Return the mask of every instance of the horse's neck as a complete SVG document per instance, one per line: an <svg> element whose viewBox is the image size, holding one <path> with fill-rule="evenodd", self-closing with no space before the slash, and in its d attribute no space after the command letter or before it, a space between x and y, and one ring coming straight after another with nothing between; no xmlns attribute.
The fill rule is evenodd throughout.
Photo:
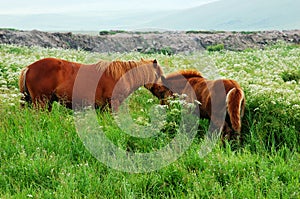
<svg viewBox="0 0 300 199"><path fill-rule="evenodd" d="M195 78L203 78L201 75L197 74L183 74L183 75L186 79Z"/></svg>
<svg viewBox="0 0 300 199"><path fill-rule="evenodd" d="M201 81L206 81L206 79L201 76L200 76L193 74L185 74L183 75L172 77L169 79L168 80L168 84L167 86L172 89L173 92L182 93L184 89L185 88L187 83L191 84L191 86L192 86L198 82Z"/></svg>
<svg viewBox="0 0 300 199"><path fill-rule="evenodd" d="M149 83L156 83L156 77L153 70L149 68L143 69L138 68L140 67L135 67L125 72L125 74L126 76L121 77L122 81L127 84L130 88L132 90L134 90Z"/></svg>
<svg viewBox="0 0 300 199"><path fill-rule="evenodd" d="M167 85L165 85L175 93L182 93L183 90L187 82L188 81L184 78L179 78L175 79L167 80Z"/></svg>
<svg viewBox="0 0 300 199"><path fill-rule="evenodd" d="M203 82L208 83L211 81L204 79L206 78L200 77L192 77L187 79L190 85L191 83L191 86L194 86L195 84L202 83Z"/></svg>

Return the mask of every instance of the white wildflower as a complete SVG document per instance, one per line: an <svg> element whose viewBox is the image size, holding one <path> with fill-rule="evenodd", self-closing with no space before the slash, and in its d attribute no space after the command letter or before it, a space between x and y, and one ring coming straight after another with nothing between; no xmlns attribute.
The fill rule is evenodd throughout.
<svg viewBox="0 0 300 199"><path fill-rule="evenodd" d="M149 99L148 98L147 103L153 103L154 100L153 99Z"/></svg>

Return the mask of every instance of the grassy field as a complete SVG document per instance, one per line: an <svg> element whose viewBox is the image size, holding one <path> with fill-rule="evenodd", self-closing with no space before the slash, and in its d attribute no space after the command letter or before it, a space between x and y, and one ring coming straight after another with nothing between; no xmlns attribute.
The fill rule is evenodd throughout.
<svg viewBox="0 0 300 199"><path fill-rule="evenodd" d="M164 197L179 198L300 198L300 46L281 44L262 50L249 49L241 52L224 51L195 53L190 55L146 55L138 53L114 54L101 54L70 50L20 47L0 44L0 198L160 198ZM196 68L202 71L206 77L213 78L222 77L236 79L245 91L247 103L242 130L243 143L236 145L228 143L224 146L220 144L204 157L199 156L200 145L203 141L204 133L208 127L208 122L204 120L199 121L200 128L191 145L180 158L161 169L145 173L131 173L113 169L98 160L86 149L75 128L73 112L55 103L52 112L34 110L30 108L19 109L20 96L18 89L18 77L21 68L43 57L56 57L84 63L93 63L101 59L109 59L136 60L142 58L156 58L166 73L180 69ZM160 133L150 138L138 138L123 132L117 125L112 116L106 112L98 114L99 122L108 138L121 149L144 153L158 150L172 140L176 131L176 104L168 110L168 119ZM136 123L147 126L149 121L149 109L159 103L145 88L139 88L128 100L131 116Z"/></svg>

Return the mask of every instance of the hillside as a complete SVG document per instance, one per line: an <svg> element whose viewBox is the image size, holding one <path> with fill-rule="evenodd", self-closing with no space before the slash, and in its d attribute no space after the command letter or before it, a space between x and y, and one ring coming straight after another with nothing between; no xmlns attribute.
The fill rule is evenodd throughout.
<svg viewBox="0 0 300 199"><path fill-rule="evenodd" d="M159 28L163 27L167 29L180 29L184 30L189 29L216 30L235 30L239 31L244 30L272 30L293 29L300 28L299 13L300 1L290 0L283 1L279 0L268 1L254 0L250 1L244 0L221 0L209 4L177 12L150 22L146 26Z"/></svg>
<svg viewBox="0 0 300 199"><path fill-rule="evenodd" d="M90 13L76 13L72 14L68 13L55 13L39 14L17 15L2 15L0 12L0 27L15 28L24 30L28 30L37 29L45 31L61 31L70 30L75 31L82 30L93 31L101 29L137 29L146 21L150 21L158 19L156 18L164 17L169 14L174 13L172 12L164 13L155 11L146 13L142 12L106 12L98 14Z"/></svg>
<svg viewBox="0 0 300 199"><path fill-rule="evenodd" d="M272 45L279 41L298 44L300 43L300 30L286 31L273 31L251 32L200 32L151 32L146 33L132 32L127 32L111 35L94 35L67 33L52 33L39 31L35 30L31 31L4 30L0 30L0 44L15 44L25 46L37 46L54 48L75 49L81 49L94 52L126 52L137 51L146 53L159 52L165 49L172 53L188 53L203 50L212 45L223 44L225 49L232 50L243 50L249 48L263 48L267 45Z"/></svg>

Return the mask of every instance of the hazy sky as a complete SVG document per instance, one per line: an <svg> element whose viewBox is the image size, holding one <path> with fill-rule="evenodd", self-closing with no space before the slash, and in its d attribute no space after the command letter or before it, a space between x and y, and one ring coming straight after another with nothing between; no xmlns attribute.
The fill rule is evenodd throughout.
<svg viewBox="0 0 300 199"><path fill-rule="evenodd" d="M98 12L101 16L101 12L114 11L143 10L166 10L183 9L201 5L210 2L217 0L22 0L8 0L10 1L1 0L0 14L28 14L65 13L76 14L76 12L80 13L89 12Z"/></svg>

